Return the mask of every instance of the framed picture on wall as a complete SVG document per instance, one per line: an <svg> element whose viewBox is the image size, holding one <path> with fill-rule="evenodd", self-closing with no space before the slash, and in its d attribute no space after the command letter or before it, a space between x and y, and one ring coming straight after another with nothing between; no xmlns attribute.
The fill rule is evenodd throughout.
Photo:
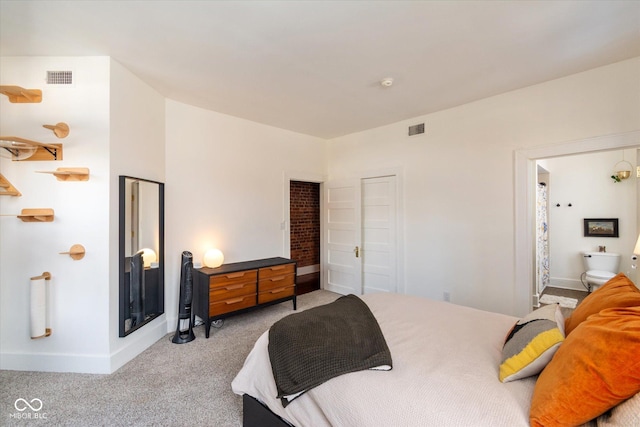
<svg viewBox="0 0 640 427"><path fill-rule="evenodd" d="M619 237L618 226L618 218L586 218L583 220L584 230L584 237Z"/></svg>

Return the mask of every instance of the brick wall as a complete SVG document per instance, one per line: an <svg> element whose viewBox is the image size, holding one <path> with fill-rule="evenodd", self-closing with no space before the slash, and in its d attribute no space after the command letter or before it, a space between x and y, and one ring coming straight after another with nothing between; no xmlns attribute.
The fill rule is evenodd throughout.
<svg viewBox="0 0 640 427"><path fill-rule="evenodd" d="M298 268L306 266L320 264L320 185L317 183L290 181L290 226L291 258L298 262Z"/></svg>

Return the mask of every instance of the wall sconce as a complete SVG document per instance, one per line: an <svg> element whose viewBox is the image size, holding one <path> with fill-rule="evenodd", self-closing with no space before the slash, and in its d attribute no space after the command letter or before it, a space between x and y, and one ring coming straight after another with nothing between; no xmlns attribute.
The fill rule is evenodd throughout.
<svg viewBox="0 0 640 427"><path fill-rule="evenodd" d="M624 158L624 150L623 153L623 160L619 162L614 165L614 174L610 177L616 182L620 182L630 177L631 173L632 166L630 162L626 161Z"/></svg>
<svg viewBox="0 0 640 427"><path fill-rule="evenodd" d="M206 251L203 258L203 262L206 267L213 268L219 267L224 262L224 258L223 253L219 250L214 248Z"/></svg>
<svg viewBox="0 0 640 427"><path fill-rule="evenodd" d="M143 256L144 268L148 268L152 266L152 264L155 264L157 260L157 256L154 250L149 248L145 248L141 250L143 251Z"/></svg>
<svg viewBox="0 0 640 427"><path fill-rule="evenodd" d="M631 257L632 263L631 267L632 269L636 269L637 267L637 263L636 265L637 259L637 255L640 255L640 234L639 236L634 249Z"/></svg>

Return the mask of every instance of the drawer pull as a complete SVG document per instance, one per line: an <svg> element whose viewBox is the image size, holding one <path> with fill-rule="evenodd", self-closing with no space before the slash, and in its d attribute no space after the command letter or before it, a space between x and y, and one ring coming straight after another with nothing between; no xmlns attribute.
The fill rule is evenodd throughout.
<svg viewBox="0 0 640 427"><path fill-rule="evenodd" d="M230 279L242 277L244 276L246 272L239 272L237 273L231 273L224 276L228 278L229 279Z"/></svg>
<svg viewBox="0 0 640 427"><path fill-rule="evenodd" d="M279 293L287 289L285 288L287 287L281 287L283 288L276 289L271 291L270 293L275 294L275 293Z"/></svg>
<svg viewBox="0 0 640 427"><path fill-rule="evenodd" d="M237 299L227 300L225 303L228 305L235 304L243 301L245 299L243 298L235 298Z"/></svg>
<svg viewBox="0 0 640 427"><path fill-rule="evenodd" d="M285 265L280 265L282 266L276 266L269 268L273 271L277 271L283 269L287 268L286 267Z"/></svg>
<svg viewBox="0 0 640 427"><path fill-rule="evenodd" d="M234 285L225 287L224 289L229 291L232 290L244 288L245 284L240 284L238 285Z"/></svg>
<svg viewBox="0 0 640 427"><path fill-rule="evenodd" d="M286 276L279 276L277 277L269 279L273 282L284 280Z"/></svg>

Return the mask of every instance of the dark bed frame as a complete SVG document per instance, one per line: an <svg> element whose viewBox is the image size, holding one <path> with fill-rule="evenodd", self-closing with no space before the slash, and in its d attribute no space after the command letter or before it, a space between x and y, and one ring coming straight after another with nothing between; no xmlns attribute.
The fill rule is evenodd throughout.
<svg viewBox="0 0 640 427"><path fill-rule="evenodd" d="M254 398L244 393L243 398L243 427L291 427L291 425L280 417L272 412L264 405Z"/></svg>

